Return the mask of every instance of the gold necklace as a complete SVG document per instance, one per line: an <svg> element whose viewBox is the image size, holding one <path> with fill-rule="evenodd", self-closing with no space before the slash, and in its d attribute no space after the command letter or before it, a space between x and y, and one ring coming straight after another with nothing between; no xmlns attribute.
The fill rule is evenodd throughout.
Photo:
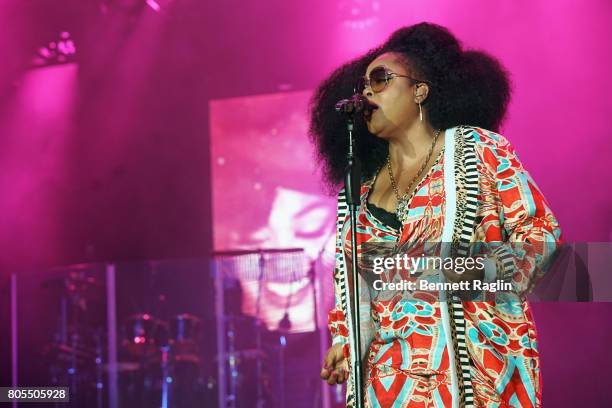
<svg viewBox="0 0 612 408"><path fill-rule="evenodd" d="M403 220L404 216L402 214L406 213L408 202L408 193L404 192L401 196L395 179L393 173L391 164L390 155L387 156L387 167L392 187L396 197L398 204L396 211L397 216L400 221L404 222ZM415 176L410 182L409 187L413 187L414 183L419 180L422 174L430 160L441 131L441 129L438 129L435 134L434 139L427 156L421 167Z"/></svg>

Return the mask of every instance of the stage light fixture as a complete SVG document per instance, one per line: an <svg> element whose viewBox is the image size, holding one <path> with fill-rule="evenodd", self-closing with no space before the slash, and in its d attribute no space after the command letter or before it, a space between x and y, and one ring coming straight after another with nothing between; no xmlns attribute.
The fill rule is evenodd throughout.
<svg viewBox="0 0 612 408"><path fill-rule="evenodd" d="M32 65L36 67L60 64L74 62L76 59L76 46L68 31L62 31L60 34L58 39L50 42L48 44L37 49L36 54L32 60Z"/></svg>

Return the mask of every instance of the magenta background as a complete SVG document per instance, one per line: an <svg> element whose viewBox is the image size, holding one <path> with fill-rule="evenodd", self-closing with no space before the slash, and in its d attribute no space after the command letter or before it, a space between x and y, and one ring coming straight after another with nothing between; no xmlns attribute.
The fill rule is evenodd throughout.
<svg viewBox="0 0 612 408"><path fill-rule="evenodd" d="M468 47L485 49L499 58L511 74L515 92L503 133L514 144L521 159L550 202L568 241L609 241L612 237L608 120L612 112L609 40L612 36L612 3L605 0L584 2L564 1L499 2L477 1L361 1L263 2L231 0L223 3L175 0L162 15L146 9L136 17L112 15L100 20L92 2L69 0L62 2L4 0L0 8L0 142L0 285L3 289L9 273L83 261L205 256L213 246L210 168L209 101L224 98L313 89L333 68L383 41L395 28L425 20L448 26ZM540 338L546 406L602 406L611 383L606 374L612 363L612 308L610 304L554 305L534 305ZM34 48L55 38L61 29L71 31L78 47L79 64L26 72L24 68ZM246 201L249 196L236 196L235 200Z"/></svg>

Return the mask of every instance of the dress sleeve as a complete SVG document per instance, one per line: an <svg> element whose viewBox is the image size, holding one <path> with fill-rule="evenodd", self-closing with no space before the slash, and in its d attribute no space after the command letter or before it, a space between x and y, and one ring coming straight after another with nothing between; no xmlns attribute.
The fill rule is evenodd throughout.
<svg viewBox="0 0 612 408"><path fill-rule="evenodd" d="M332 337L332 345L341 344L345 346L345 356L348 351L349 336L347 323L345 314L343 310L341 301L342 289L339 277L342 276L342 241L340 235L340 223L341 221L339 217L340 211L338 211L336 227L335 263L333 280L334 282L334 299L335 297L334 307L328 312L328 327Z"/></svg>
<svg viewBox="0 0 612 408"><path fill-rule="evenodd" d="M495 278L512 283L514 292L521 296L531 291L547 270L553 254L562 242L561 229L546 199L518 158L513 146L502 135L496 135L495 142L482 148L482 159L493 179L491 193L497 197L491 197L499 211L500 230L501 242L489 244L495 266Z"/></svg>

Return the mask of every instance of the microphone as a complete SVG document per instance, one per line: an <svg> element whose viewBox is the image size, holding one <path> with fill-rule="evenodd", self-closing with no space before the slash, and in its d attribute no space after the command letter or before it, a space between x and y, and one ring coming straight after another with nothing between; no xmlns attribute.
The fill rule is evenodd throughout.
<svg viewBox="0 0 612 408"><path fill-rule="evenodd" d="M346 115L352 115L356 113L364 113L373 110L376 106L370 103L362 94L356 93L348 99L343 99L336 103L335 108L336 112Z"/></svg>

